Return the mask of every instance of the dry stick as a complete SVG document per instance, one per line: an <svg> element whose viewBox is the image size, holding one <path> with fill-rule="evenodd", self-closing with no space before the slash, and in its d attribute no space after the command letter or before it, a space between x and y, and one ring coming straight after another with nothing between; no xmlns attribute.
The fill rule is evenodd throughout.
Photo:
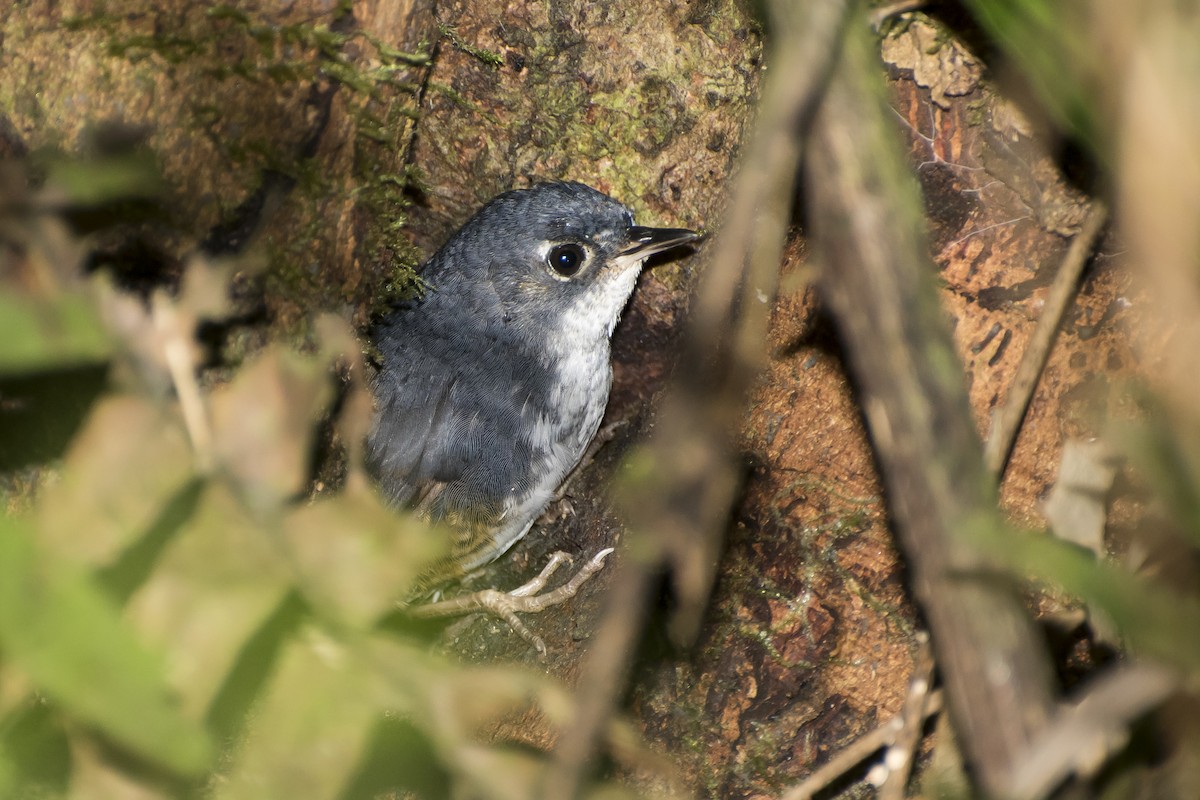
<svg viewBox="0 0 1200 800"><path fill-rule="evenodd" d="M1073 773L1086 778L1093 776L1106 761L1127 742L1130 724L1160 704L1182 686L1179 676L1159 665L1147 662L1136 662L1117 666L1091 683L1076 701L1061 706L1047 729L1035 743L1014 773L1009 796L1021 800L1034 800L1045 797Z"/></svg>
<svg viewBox="0 0 1200 800"><path fill-rule="evenodd" d="M881 765L888 774L880 781L879 800L903 800L914 753L926 720L942 708L941 691L930 691L935 666L927 632L918 633L919 650L905 703L901 712L864 736L858 738L783 796L782 800L807 800L841 778L881 748L888 748Z"/></svg>
<svg viewBox="0 0 1200 800"><path fill-rule="evenodd" d="M1062 319L1077 291L1080 276L1092 253L1097 239L1108 218L1107 208L1101 201L1095 200L1079 232L1073 240L1048 293L1043 311L1023 355L1003 406L993 413L991 429L984 453L984 462L989 473L999 480L1010 455L1020 426L1061 324Z"/></svg>
<svg viewBox="0 0 1200 800"><path fill-rule="evenodd" d="M929 701L935 666L927 632L922 631L917 635L919 649L907 697L899 718L901 724L894 741L890 744L879 766L883 771L877 800L904 800L908 781L915 759L916 752L927 715L926 711Z"/></svg>
<svg viewBox="0 0 1200 800"><path fill-rule="evenodd" d="M780 800L808 800L831 785L874 753L891 744L904 724L903 714L898 714L841 750L828 762L816 770L802 782L783 795ZM924 702L921 723L940 712L943 706L943 691L939 689L929 694Z"/></svg>
<svg viewBox="0 0 1200 800"><path fill-rule="evenodd" d="M811 4L778 3L771 70L759 112L759 123L745 156L711 266L704 275L684 357L696 373L708 346L738 320L738 327L718 345L725 359L702 380L695 374L676 383L669 393L648 455L655 461L657 481L632 525L652 552L628 552L614 576L607 609L582 668L574 719L562 732L542 791L545 800L568 800L576 796L599 733L604 730L626 678L653 578L663 561L674 563L681 608L673 633L684 639L695 630L711 578L711 567L736 489L736 470L727 456L728 440L736 428L744 392L764 354L767 305L754 299L757 291L773 296L788 222L794 177L799 160L799 132L807 126L835 59L849 2L837 0ZM681 496L695 500L685 508L670 501Z"/></svg>
<svg viewBox="0 0 1200 800"><path fill-rule="evenodd" d="M815 252L821 260L820 287L834 314L849 362L861 389L863 407L886 484L894 526L910 570L913 591L928 621L956 730L984 793L1002 797L1010 784L1013 771L1053 711L1050 671L1044 647L1015 587L995 578L996 569L976 543L1001 527L993 485L987 479L957 355L941 309L912 176L897 145L879 83L876 57L864 33L848 41L814 129L807 164L808 204Z"/></svg>
<svg viewBox="0 0 1200 800"><path fill-rule="evenodd" d="M153 324L161 345L165 361L179 400L187 432L193 447L197 468L201 473L212 469L215 460L213 436L202 395L195 374L195 361L192 355L192 344L189 333L185 333L172 299L163 290L154 293L151 299L151 315Z"/></svg>

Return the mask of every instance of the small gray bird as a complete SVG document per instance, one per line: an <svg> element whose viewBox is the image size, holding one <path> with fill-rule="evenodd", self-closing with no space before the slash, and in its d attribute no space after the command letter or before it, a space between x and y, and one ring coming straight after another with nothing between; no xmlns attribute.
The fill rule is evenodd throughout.
<svg viewBox="0 0 1200 800"><path fill-rule="evenodd" d="M696 239L693 230L637 227L629 209L606 195L580 183L548 183L499 195L474 215L425 265L421 276L428 289L419 300L400 306L387 317L375 336L382 362L375 381L376 414L367 444L368 464L387 498L395 505L414 508L430 519L447 523L457 532L450 556L420 579L418 589L431 589L495 559L525 535L581 458L600 425L611 387L610 338L647 257Z"/></svg>

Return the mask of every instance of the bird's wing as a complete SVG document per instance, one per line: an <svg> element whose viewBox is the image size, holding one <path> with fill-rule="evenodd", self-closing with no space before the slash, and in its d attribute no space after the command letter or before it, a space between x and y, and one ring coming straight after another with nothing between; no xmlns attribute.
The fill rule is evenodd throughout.
<svg viewBox="0 0 1200 800"><path fill-rule="evenodd" d="M452 435L454 424L451 401L458 378L445 364L407 347L392 355L388 371L378 376L375 388L377 411L368 440L368 464L389 501L400 507L415 507L427 502L430 495L439 493L438 485L460 477L445 456L448 436Z"/></svg>
<svg viewBox="0 0 1200 800"><path fill-rule="evenodd" d="M418 342L410 337L383 354L389 359L388 369L378 377L376 387L377 415L368 440L368 464L389 501L398 506L414 508L435 520L444 520L461 531L484 530L501 522L510 494L521 491L526 480L520 465L529 463L532 454L521 436L521 411L510 402L515 380L492 363L486 370L475 360L461 358L454 338L427 338Z"/></svg>

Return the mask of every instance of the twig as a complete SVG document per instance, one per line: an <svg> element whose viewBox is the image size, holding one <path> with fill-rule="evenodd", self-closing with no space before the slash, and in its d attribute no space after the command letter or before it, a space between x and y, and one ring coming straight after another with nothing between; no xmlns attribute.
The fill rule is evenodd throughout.
<svg viewBox="0 0 1200 800"><path fill-rule="evenodd" d="M214 440L195 373L195 363L191 353L192 344L187 334L180 330L179 316L169 296L162 291L156 291L151 298L151 313L153 325L159 337L164 359L179 399L185 426L194 450L197 469L202 473L210 471L214 463Z"/></svg>
<svg viewBox="0 0 1200 800"><path fill-rule="evenodd" d="M818 117L807 163L807 204L814 254L821 260L820 287L834 315L848 360L860 387L862 403L887 490L897 538L905 553L913 590L928 623L938 657L938 667L964 752L983 793L1002 795L1014 768L1054 711L1051 674L1043 643L1013 585L986 578L996 572L979 542L1002 525L988 480L961 373L951 368L958 358L938 300L915 185L891 129L890 114L881 100L875 50L865 33L853 30Z"/></svg>
<svg viewBox="0 0 1200 800"><path fill-rule="evenodd" d="M1003 472L1033 393L1046 362L1065 313L1075 295L1080 276L1094 249L1096 241L1108 218L1107 208L1101 201L1095 200L1079 232L1075 237L1049 291L1043 311L1023 355L1003 406L993 413L991 429L984 451L984 461L988 472L998 479Z"/></svg>
<svg viewBox="0 0 1200 800"><path fill-rule="evenodd" d="M901 712L841 750L829 761L784 795L782 800L807 800L839 779L881 748L888 748L883 758L867 778L880 787L879 800L903 800L915 750L926 721L940 710L942 702L940 690L930 691L935 666L927 632L918 635L919 650L904 707Z"/></svg>
<svg viewBox="0 0 1200 800"><path fill-rule="evenodd" d="M881 773L870 776L869 780L879 786L879 800L904 800L908 781L927 716L926 711L929 701L935 665L927 631L921 631L917 637L919 650L905 703L899 718L900 728L878 767Z"/></svg>
<svg viewBox="0 0 1200 800"><path fill-rule="evenodd" d="M1177 690L1180 684L1178 677L1161 666L1148 663L1134 663L1116 668L1095 681L1075 703L1062 706L1042 735L1033 743L1026 758L1021 759L1014 772L1008 796L1017 800L1034 800L1045 797L1060 783L1074 773L1085 778L1091 777L1127 741L1129 724L1163 702L1166 697Z"/></svg>
<svg viewBox="0 0 1200 800"><path fill-rule="evenodd" d="M800 134L808 128L838 52L850 4L845 0L814 4L776 3L771 71L760 106L758 125L746 151L710 267L704 276L690 324L678 380L668 392L654 439L644 454L664 480L641 495L630 518L631 532L644 547L624 560L610 590L610 602L581 670L579 701L572 722L563 729L542 791L544 800L569 800L577 795L586 768L620 694L643 621L646 598L663 563L670 564L679 605L670 626L676 640L690 639L699 625L739 474L731 455L731 439L743 406L746 391L764 358L768 305L757 301L757 293L773 297L778 279L779 256L785 243L800 152Z"/></svg>
<svg viewBox="0 0 1200 800"><path fill-rule="evenodd" d="M905 723L902 712L841 750L828 762L782 796L780 800L808 800L853 769L871 755L894 741ZM920 718L922 723L941 711L943 706L943 691L939 689L928 694L923 705L923 712Z"/></svg>

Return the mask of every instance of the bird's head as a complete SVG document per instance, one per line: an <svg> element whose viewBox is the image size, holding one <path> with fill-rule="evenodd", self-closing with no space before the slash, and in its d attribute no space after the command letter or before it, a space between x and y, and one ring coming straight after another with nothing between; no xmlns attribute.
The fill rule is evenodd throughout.
<svg viewBox="0 0 1200 800"><path fill-rule="evenodd" d="M468 296L472 313L493 316L498 323L532 331L556 330L577 338L609 337L632 291L643 263L650 256L697 239L698 234L686 229L651 228L634 225L632 214L624 205L596 190L580 183L550 183L504 193L487 204L455 234L431 261L424 276L434 291L453 292L461 303Z"/></svg>

